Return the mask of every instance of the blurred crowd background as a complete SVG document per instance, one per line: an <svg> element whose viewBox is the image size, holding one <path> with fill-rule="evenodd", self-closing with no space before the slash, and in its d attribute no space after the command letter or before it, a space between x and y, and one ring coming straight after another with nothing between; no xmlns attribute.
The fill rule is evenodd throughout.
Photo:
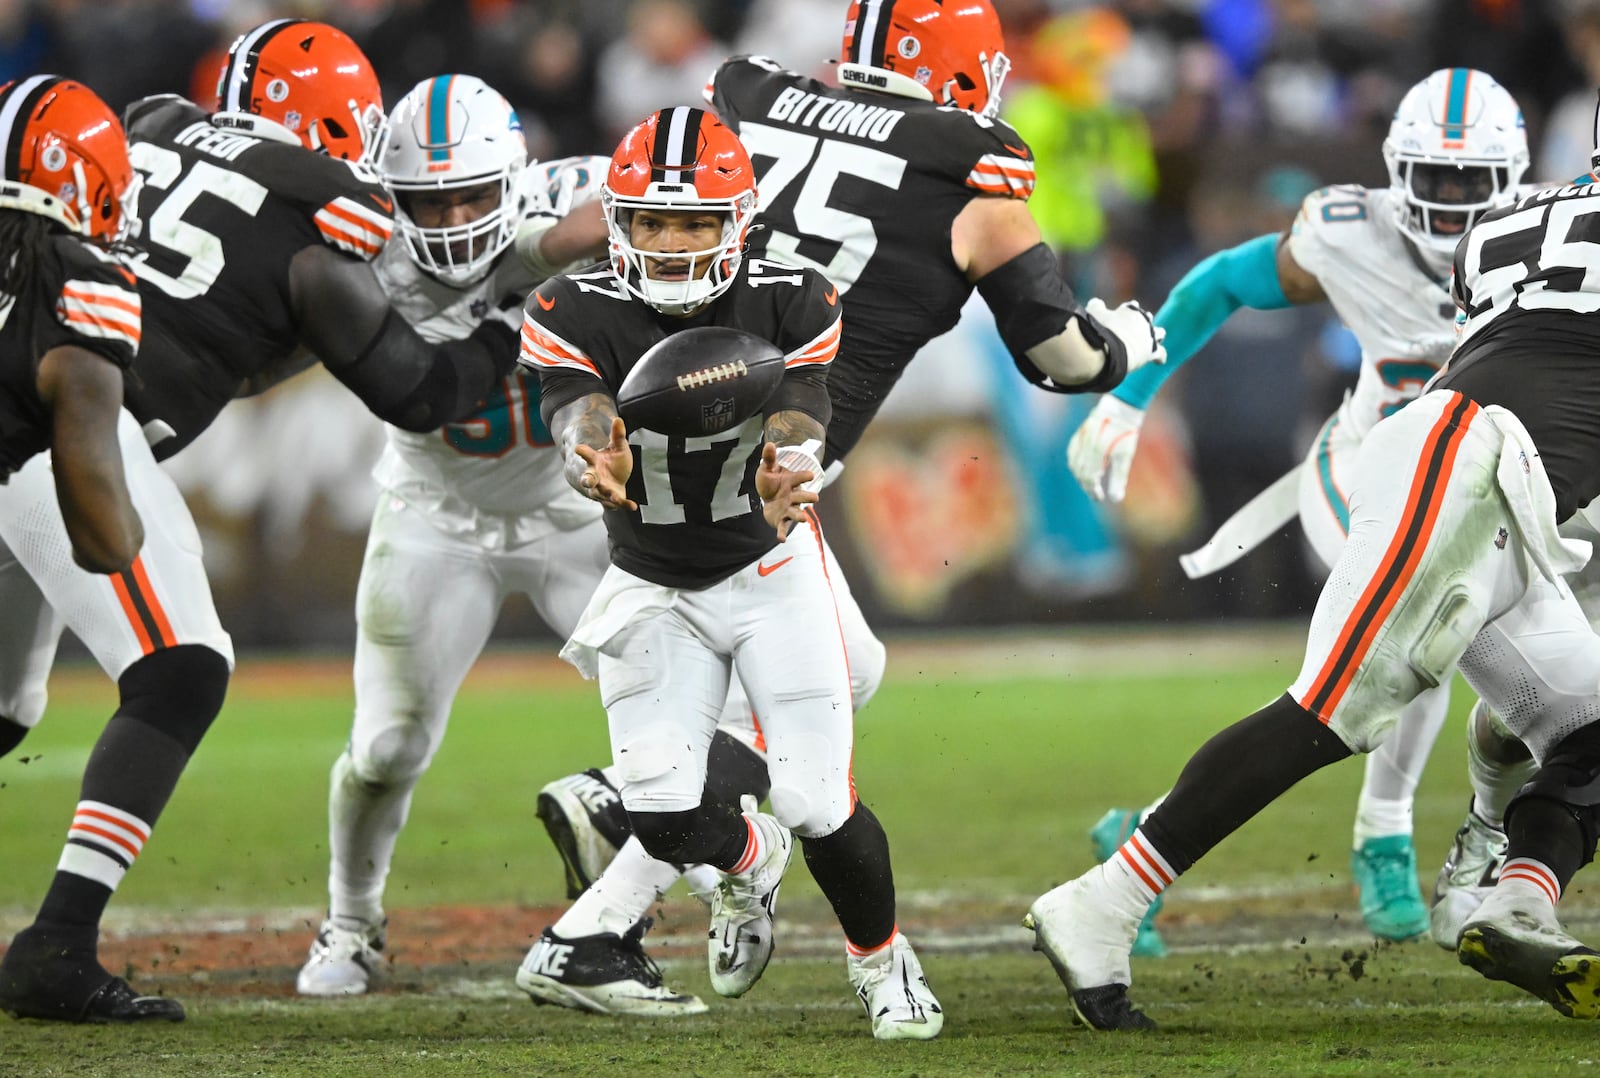
<svg viewBox="0 0 1600 1078"><path fill-rule="evenodd" d="M1158 305L1178 276L1207 253L1287 224L1305 193L1328 183L1387 184L1379 146L1404 89L1436 67L1471 66L1490 71L1522 104L1534 157L1529 180L1564 179L1587 169L1600 64L1600 0L996 0L1015 67L1005 89L1005 115L1036 150L1039 178L1034 212L1081 293ZM1354 378L1357 349L1325 306L1270 313L1240 312L1173 384L1150 417L1127 508L1108 512L1084 500L1067 474L1060 450L1088 405L1021 393L980 314L918 363L833 499L834 534L871 614L884 624L1303 615L1314 598L1318 573L1293 528L1219 578L1191 584L1176 571L1175 557L1299 459L1313 431ZM729 53L762 53L830 81L848 0L0 0L0 79L48 69L83 79L116 106L157 91L212 103L222 51L238 32L271 16L320 18L349 30L373 58L391 105L418 80L449 71L481 75L517 106L536 157L610 152L620 134L654 108L698 101L707 73ZM349 603L372 494L364 473L382 434L314 385L230 416L209 452L192 450L174 463L203 518L224 618L243 643L333 643L349 639ZM506 632L537 632L537 622L512 614Z"/></svg>

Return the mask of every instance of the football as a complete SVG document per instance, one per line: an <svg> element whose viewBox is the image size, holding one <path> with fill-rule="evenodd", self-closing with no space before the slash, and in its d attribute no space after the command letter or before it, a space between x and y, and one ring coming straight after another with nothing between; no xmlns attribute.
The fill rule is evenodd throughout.
<svg viewBox="0 0 1600 1078"><path fill-rule="evenodd" d="M671 335L648 350L628 373L616 395L619 413L629 429L643 428L674 437L712 436L738 426L761 410L784 376L784 355L775 345L750 333L727 327L708 326L688 329Z"/></svg>

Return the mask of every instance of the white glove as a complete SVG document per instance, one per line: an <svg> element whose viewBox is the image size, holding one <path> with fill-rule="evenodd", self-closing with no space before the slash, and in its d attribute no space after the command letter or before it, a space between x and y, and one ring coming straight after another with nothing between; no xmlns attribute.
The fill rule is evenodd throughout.
<svg viewBox="0 0 1600 1078"><path fill-rule="evenodd" d="M1070 440L1067 450L1067 461L1073 475L1093 498L1101 501L1120 502L1125 496L1128 478L1145 412L1108 394L1103 396Z"/></svg>
<svg viewBox="0 0 1600 1078"><path fill-rule="evenodd" d="M1167 355L1163 344L1166 329L1154 325L1151 314L1136 301L1126 301L1114 309L1108 308L1100 298L1091 298L1083 308L1104 334L1116 337L1123 344L1127 359L1127 371L1131 372L1149 362L1164 363Z"/></svg>

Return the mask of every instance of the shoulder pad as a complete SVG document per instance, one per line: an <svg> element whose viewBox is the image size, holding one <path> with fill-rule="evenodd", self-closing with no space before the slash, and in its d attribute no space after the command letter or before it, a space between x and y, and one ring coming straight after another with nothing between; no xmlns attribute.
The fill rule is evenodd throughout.
<svg viewBox="0 0 1600 1078"><path fill-rule="evenodd" d="M1386 211L1382 203L1385 189L1370 189L1357 185L1333 185L1313 191L1304 199L1291 229L1292 235L1297 238L1315 236L1319 241L1335 246L1361 241L1366 230L1360 223L1379 220Z"/></svg>
<svg viewBox="0 0 1600 1078"><path fill-rule="evenodd" d="M111 359L125 368L131 365L140 343L142 324L142 306L134 273L116 257L67 235L58 235L52 238L60 266L61 282L54 304L54 316L61 325L81 339L82 345Z"/></svg>
<svg viewBox="0 0 1600 1078"><path fill-rule="evenodd" d="M537 371L564 369L602 377L599 368L577 341L585 328L593 324L593 312L579 311L575 298L581 289L569 277L565 275L546 279L529 296L525 306L518 362ZM613 282L614 294L619 300L628 298Z"/></svg>
<svg viewBox="0 0 1600 1078"><path fill-rule="evenodd" d="M1004 121L987 118L967 110L946 106L936 110L936 115L952 117L941 122L937 137L956 155L954 162L958 168L965 164L964 183L982 194L1027 199L1032 195L1037 180L1032 150L1016 131Z"/></svg>
<svg viewBox="0 0 1600 1078"><path fill-rule="evenodd" d="M175 94L159 94L134 101L125 108L122 119L128 141L151 141L164 129L174 129L205 117L205 113L191 102Z"/></svg>
<svg viewBox="0 0 1600 1078"><path fill-rule="evenodd" d="M272 194L304 208L324 242L339 251L368 261L378 256L393 232L393 199L372 171L349 162L281 143L262 142L239 156L236 166L267 187Z"/></svg>
<svg viewBox="0 0 1600 1078"><path fill-rule="evenodd" d="M774 75L799 77L772 58L756 55L741 55L730 58L712 72L703 91L703 97L725 123L737 131L737 122L750 107L749 96L762 81Z"/></svg>

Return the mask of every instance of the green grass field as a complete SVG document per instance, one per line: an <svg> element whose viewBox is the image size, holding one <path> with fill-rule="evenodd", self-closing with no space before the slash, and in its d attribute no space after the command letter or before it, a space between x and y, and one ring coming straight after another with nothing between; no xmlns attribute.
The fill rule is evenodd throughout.
<svg viewBox="0 0 1600 1078"><path fill-rule="evenodd" d="M982 648L894 644L890 679L857 722L856 781L893 840L903 928L915 942L948 1014L945 1036L929 1044L876 1044L845 980L838 931L799 860L784 887L778 954L761 985L741 1001L712 995L696 939L703 912L692 900L670 895L653 936L671 981L708 999L710 1015L671 1022L620 1021L531 1006L509 983L529 930L509 927L518 910L562 903L559 865L532 813L542 782L607 758L603 717L593 688L542 658L523 667L504 656L468 683L439 759L419 790L390 882L391 948L413 973L368 998L331 1003L293 998L291 964L171 976L156 962L131 968L137 982L183 998L191 1013L186 1025L156 1029L78 1028L0 1019L0 1074L1045 1074L1486 1072L1550 1074L1600 1065L1594 1030L1504 986L1487 983L1430 943L1378 946L1361 932L1348 881L1349 825L1361 764L1352 761L1311 778L1214 852L1171 892L1162 925L1176 954L1135 963L1135 997L1164 1028L1147 1036L1096 1036L1071 1026L1065 993L1018 923L1031 898L1089 864L1086 830L1109 804L1140 805L1161 792L1208 734L1279 694L1298 666L1296 635L1238 636L1206 629L1189 636L986 640ZM272 666L245 658L223 714L114 904L109 929L160 945L160 932L227 931L228 921L250 916L302 948L326 898L326 772L347 733L352 694L337 665ZM7 871L0 873L0 928L9 933L27 922L53 870L85 757L114 696L94 670L59 674L46 723L0 766ZM1416 835L1426 877L1444 854L1467 800L1459 719L1470 701L1459 685L1455 713L1420 790ZM437 906L485 906L488 961L431 967L408 923ZM1597 927L1580 875L1569 901L1580 928Z"/></svg>

